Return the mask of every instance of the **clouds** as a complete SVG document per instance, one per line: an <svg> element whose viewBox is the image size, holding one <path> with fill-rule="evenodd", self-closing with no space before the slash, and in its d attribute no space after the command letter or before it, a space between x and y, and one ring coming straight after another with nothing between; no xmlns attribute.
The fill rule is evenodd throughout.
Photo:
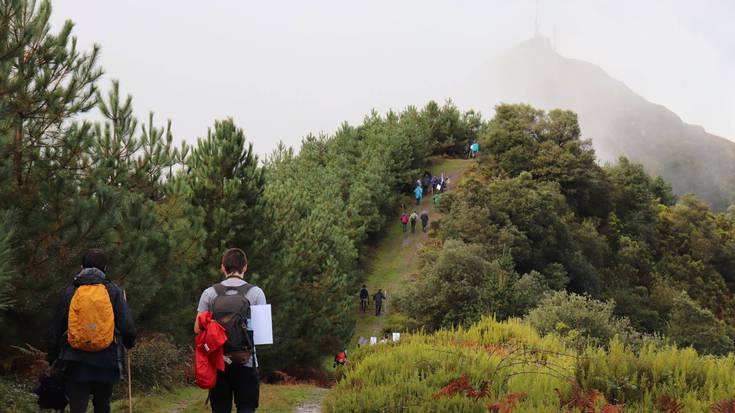
<svg viewBox="0 0 735 413"><path fill-rule="evenodd" d="M208 2L171 0L111 2L59 0L54 3L54 22L69 18L77 23L76 32L83 46L96 42L102 45L102 62L108 77L121 79L123 89L133 94L139 115L153 109L162 118L172 118L176 137L193 142L197 136L204 136L213 119L231 116L245 129L259 153L269 152L279 139L295 146L307 132L334 131L342 121L359 122L370 109L384 110L454 96L453 84L489 59L532 35L537 3L530 1L390 1L352 2L340 1L288 2L212 1ZM735 81L729 69L735 66L733 8L727 1L696 2L672 1L653 2L564 0L556 2L539 2L541 31L551 36L556 25L558 49L563 55L595 62L648 99L668 106L686 121L703 125L711 132L735 139Z"/></svg>

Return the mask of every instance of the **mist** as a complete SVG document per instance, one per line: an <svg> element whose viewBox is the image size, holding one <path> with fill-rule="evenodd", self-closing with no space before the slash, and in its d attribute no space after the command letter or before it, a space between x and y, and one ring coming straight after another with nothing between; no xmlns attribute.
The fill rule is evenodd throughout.
<svg viewBox="0 0 735 413"><path fill-rule="evenodd" d="M334 132L344 120L356 124L372 109L380 111L453 98L464 110L473 107L489 115L497 101L461 101L471 84L466 83L494 58L535 35L536 27L554 43L557 51L565 56L592 62L645 98L668 107L689 123L701 125L716 135L735 139L735 80L730 69L735 66L735 26L730 24L735 14L735 3L723 1L696 2L673 1L649 2L619 1L499 1L311 2L155 1L102 2L67 0L53 2L55 28L65 19L72 19L82 48L96 42L102 46L101 64L106 69L106 79L120 79L123 90L133 95L137 114L141 117L154 110L159 121L172 120L176 139L194 142L216 118L231 117L244 129L260 155L270 152L280 140L295 147L307 133Z"/></svg>

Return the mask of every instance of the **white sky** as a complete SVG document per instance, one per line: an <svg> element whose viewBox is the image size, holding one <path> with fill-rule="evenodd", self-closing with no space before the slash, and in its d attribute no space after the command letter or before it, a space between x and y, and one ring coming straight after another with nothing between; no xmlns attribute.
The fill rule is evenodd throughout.
<svg viewBox="0 0 735 413"><path fill-rule="evenodd" d="M452 84L503 51L533 35L536 0L431 1L427 0L313 1L177 0L54 0L54 28L67 18L76 22L75 32L83 48L96 42L102 46L101 63L109 79L120 79L122 90L133 95L136 112L143 121L152 109L161 124L171 118L176 138L194 143L216 119L231 116L243 128L259 154L269 153L279 140L296 147L306 133L333 132L343 120L358 124L369 111L425 104L430 99L441 101L453 97ZM543 34L556 38L560 54L596 64L649 100L666 106L690 123L702 125L711 133L735 140L735 0L678 1L674 0L539 0L539 23ZM496 102L489 102L481 110L486 113Z"/></svg>

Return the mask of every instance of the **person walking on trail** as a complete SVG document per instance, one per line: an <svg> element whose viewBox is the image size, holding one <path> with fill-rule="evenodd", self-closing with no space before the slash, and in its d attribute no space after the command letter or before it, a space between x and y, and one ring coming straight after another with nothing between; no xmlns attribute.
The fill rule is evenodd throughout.
<svg viewBox="0 0 735 413"><path fill-rule="evenodd" d="M340 366L344 366L347 360L347 350L343 348L343 349L336 354L334 359L333 368L335 368L339 365Z"/></svg>
<svg viewBox="0 0 735 413"><path fill-rule="evenodd" d="M378 289L378 291L373 297L374 299L376 312L375 315L378 316L381 314L383 301L386 297L384 293L383 293L381 289Z"/></svg>
<svg viewBox="0 0 735 413"><path fill-rule="evenodd" d="M419 205L423 196L424 191L421 185L417 185L414 191L415 196L416 200L416 205Z"/></svg>
<svg viewBox="0 0 735 413"><path fill-rule="evenodd" d="M439 182L439 177L435 176L432 176L431 181L431 192L433 195L437 189L438 184L439 186L440 180Z"/></svg>
<svg viewBox="0 0 735 413"><path fill-rule="evenodd" d="M360 308L361 312L365 313L367 309L369 297L369 294L365 284L363 285L359 295L360 297Z"/></svg>
<svg viewBox="0 0 735 413"><path fill-rule="evenodd" d="M429 220L429 216L428 212L424 210L421 214L420 216L422 227L422 231L425 232L426 232Z"/></svg>
<svg viewBox="0 0 735 413"><path fill-rule="evenodd" d="M418 219L418 215L415 210L410 216L411 232L411 233L415 233L416 224Z"/></svg>
<svg viewBox="0 0 735 413"><path fill-rule="evenodd" d="M122 290L106 277L107 258L103 251L96 249L87 251L83 256L81 272L75 277L72 284L63 293L55 311L48 338L48 361L65 370L65 392L71 413L86 413L91 395L94 413L108 413L114 385L123 376L124 356L124 348L129 349L135 345L136 330Z"/></svg>
<svg viewBox="0 0 735 413"><path fill-rule="evenodd" d="M254 413L259 406L259 376L257 371L258 363L251 326L250 313L250 306L267 304L265 295L262 289L245 281L244 277L248 269L248 261L246 253L240 249L234 248L226 251L222 258L220 269L224 275L224 280L204 290L201 296L197 310L199 315L208 312L224 327L228 338L224 346L225 370L217 372L216 384L209 392L212 413L231 413L233 397L237 413ZM194 328L195 334L199 334L201 329L196 316Z"/></svg>
<svg viewBox="0 0 735 413"><path fill-rule="evenodd" d="M479 152L479 143L475 142L471 145L472 158L476 158L478 156Z"/></svg>
<svg viewBox="0 0 735 413"><path fill-rule="evenodd" d="M431 182L432 175L429 171L425 171L421 178L421 183L423 191L424 194L428 193Z"/></svg>
<svg viewBox="0 0 735 413"><path fill-rule="evenodd" d="M400 219L402 224L403 229L403 233L406 233L407 231L407 225L409 221L409 217L407 213L404 211L401 215Z"/></svg>

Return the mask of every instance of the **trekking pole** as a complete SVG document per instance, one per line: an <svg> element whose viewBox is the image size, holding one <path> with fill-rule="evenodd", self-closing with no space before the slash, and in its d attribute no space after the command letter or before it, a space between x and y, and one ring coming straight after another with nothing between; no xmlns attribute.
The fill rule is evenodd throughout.
<svg viewBox="0 0 735 413"><path fill-rule="evenodd" d="M126 351L127 359L127 365L128 397L128 401L129 413L133 413L132 402L132 383L131 360L130 356L129 351ZM125 290L123 290L123 294L124 300L127 304L126 294Z"/></svg>

